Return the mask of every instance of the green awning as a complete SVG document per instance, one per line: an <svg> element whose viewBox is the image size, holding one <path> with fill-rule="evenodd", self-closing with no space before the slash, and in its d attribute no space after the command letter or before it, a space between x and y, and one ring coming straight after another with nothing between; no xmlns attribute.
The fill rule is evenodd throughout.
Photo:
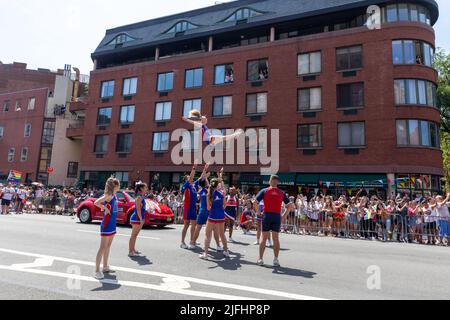
<svg viewBox="0 0 450 320"><path fill-rule="evenodd" d="M280 177L280 185L285 186L295 186L296 182L296 174L294 173L281 173L277 175ZM263 176L263 183L264 185L268 185L269 184L270 176Z"/></svg>

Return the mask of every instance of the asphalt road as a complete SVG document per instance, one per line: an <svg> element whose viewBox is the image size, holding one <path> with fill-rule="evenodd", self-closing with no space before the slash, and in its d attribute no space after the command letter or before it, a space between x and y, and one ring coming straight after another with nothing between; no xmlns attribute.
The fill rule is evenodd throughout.
<svg viewBox="0 0 450 320"><path fill-rule="evenodd" d="M172 226L163 230L151 229L143 230L137 248L147 256L133 260L127 257L130 228L120 226L112 247L111 264L116 273L101 282L93 279L94 260L99 245L98 224L84 225L69 217L34 215L11 216L0 216L0 299L161 299L166 300L253 299L450 299L450 248L440 247L298 236L294 235L282 235L281 268L274 269L270 265L274 256L271 250L267 251L265 260L268 266L260 267L256 265L258 248L253 245L255 237L236 232L235 240L240 242L231 245L231 258L227 260L212 250L210 261L202 261L198 257L200 250L190 251L180 249L180 226Z"/></svg>

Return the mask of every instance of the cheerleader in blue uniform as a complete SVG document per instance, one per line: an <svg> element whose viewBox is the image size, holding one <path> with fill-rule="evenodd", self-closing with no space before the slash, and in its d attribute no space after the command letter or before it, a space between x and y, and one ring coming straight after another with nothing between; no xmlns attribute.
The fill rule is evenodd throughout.
<svg viewBox="0 0 450 320"><path fill-rule="evenodd" d="M109 265L109 258L111 246L116 232L116 225L118 210L118 201L116 194L120 189L120 182L115 178L109 178L106 183L105 188L104 195L95 201L94 205L104 212L104 216L100 227L101 243L96 259L96 263L95 278L99 280L104 279L104 273L108 273L111 272ZM103 260L103 269L101 272L100 267Z"/></svg>
<svg viewBox="0 0 450 320"><path fill-rule="evenodd" d="M200 255L200 258L206 260L208 259L209 248L212 237L213 232L217 232L219 234L223 244L224 250L223 255L224 253L225 258L229 258L228 244L225 235L225 212L224 210L226 206L226 190L223 184L222 175L223 177L223 168L219 175L219 179L213 179L210 183L207 198L207 205L210 213L207 224L206 233L205 246L204 253Z"/></svg>
<svg viewBox="0 0 450 320"><path fill-rule="evenodd" d="M235 133L226 136L218 135L213 135L209 129L207 125L208 121L207 117L201 115L201 112L197 110L192 110L189 114L189 118L182 118L184 121L194 125L195 128L201 128L202 132L202 140L207 146L212 145L214 146L221 143L236 139L245 132L241 129L238 129Z"/></svg>
<svg viewBox="0 0 450 320"><path fill-rule="evenodd" d="M135 209L130 219L130 222L132 226L132 234L129 243L129 257L138 257L141 253L136 250L136 242L137 238L145 223L146 219L146 212L147 212L145 195L148 191L148 185L142 182L137 182L135 186L135 192L136 196L135 203Z"/></svg>
<svg viewBox="0 0 450 320"><path fill-rule="evenodd" d="M197 220L197 224L193 243L197 243L200 233L202 229L207 223L210 213L208 209L207 203L207 199L209 184L208 178L210 177L210 172L208 172L209 164L206 164L201 176L194 184L195 187L198 191L198 195L200 199L199 214ZM223 248L220 245L220 237L218 233L214 233L214 237L217 245L217 252L223 252Z"/></svg>

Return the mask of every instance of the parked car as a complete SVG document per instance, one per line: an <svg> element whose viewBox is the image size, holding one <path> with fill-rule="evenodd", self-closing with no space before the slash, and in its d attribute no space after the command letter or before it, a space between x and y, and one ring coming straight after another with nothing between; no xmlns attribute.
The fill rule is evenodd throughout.
<svg viewBox="0 0 450 320"><path fill-rule="evenodd" d="M155 226L159 228L163 228L174 223L174 214L170 208L164 205L155 203L154 200L147 199L147 209L153 204L158 206L159 210L153 210L146 215L145 226ZM87 224L96 221L102 221L103 217L103 213L99 208L94 205L95 201L103 195L99 194L94 197L90 197L80 203L77 209L77 215L81 223ZM135 208L135 200L133 192L123 191L119 191L117 194L119 210L117 220L117 224L130 225L130 220Z"/></svg>

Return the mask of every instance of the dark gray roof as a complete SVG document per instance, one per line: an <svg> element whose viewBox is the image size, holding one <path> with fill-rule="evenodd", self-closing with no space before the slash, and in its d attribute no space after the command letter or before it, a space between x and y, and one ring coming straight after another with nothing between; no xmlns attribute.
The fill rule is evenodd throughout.
<svg viewBox="0 0 450 320"><path fill-rule="evenodd" d="M221 22L240 8L249 8L264 12L265 14L248 19L247 27L280 21L332 12L337 12L344 9L348 9L396 1L386 0L238 0L173 15L141 22L108 30L105 36L92 56L98 56L115 50L113 45L106 45L120 34L126 34L137 40L125 43L122 48L116 50L122 51L127 48L139 47L168 42L174 40L174 34L163 33L180 21L188 21L200 27L186 31L184 37L202 36L236 28L236 22ZM431 9L433 25L438 18L438 4L433 0L411 0L424 4Z"/></svg>

